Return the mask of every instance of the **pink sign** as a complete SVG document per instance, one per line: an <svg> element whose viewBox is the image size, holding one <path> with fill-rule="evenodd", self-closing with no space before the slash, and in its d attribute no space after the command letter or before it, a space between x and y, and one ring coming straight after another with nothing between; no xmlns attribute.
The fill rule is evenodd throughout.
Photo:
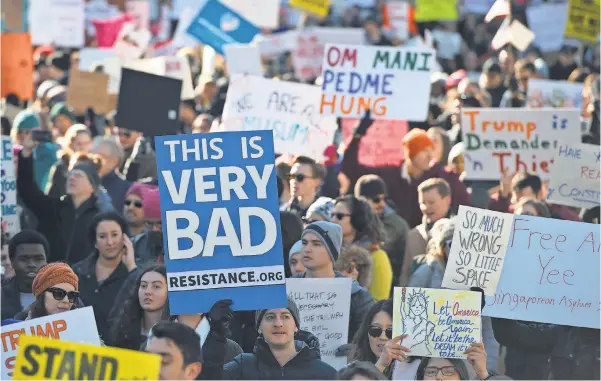
<svg viewBox="0 0 601 381"><path fill-rule="evenodd" d="M377 167L393 165L398 165L403 158L402 140L408 131L408 122L403 120L376 120L370 128L365 136L361 139L359 150L359 164L366 166ZM353 129L358 124L358 119L342 118L342 135L345 146L349 144L352 138Z"/></svg>
<svg viewBox="0 0 601 381"><path fill-rule="evenodd" d="M132 17L128 14L124 14L111 19L99 20L92 20L93 25L96 29L96 35L97 47L102 48L111 48L116 41L122 28L125 23L132 20Z"/></svg>
<svg viewBox="0 0 601 381"><path fill-rule="evenodd" d="M293 52L293 57L296 77L304 81L314 79L321 75L321 69L323 58L324 45L319 39L316 33L302 33L298 35L296 48Z"/></svg>

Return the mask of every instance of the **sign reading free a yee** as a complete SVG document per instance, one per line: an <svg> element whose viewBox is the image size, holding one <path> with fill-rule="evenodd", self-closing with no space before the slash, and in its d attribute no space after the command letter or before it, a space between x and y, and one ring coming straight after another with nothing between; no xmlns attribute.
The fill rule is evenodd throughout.
<svg viewBox="0 0 601 381"><path fill-rule="evenodd" d="M276 180L273 135L271 130L168 136L155 137L159 181L170 307L173 314L208 312L214 303L222 299L233 299L233 310L252 310L283 307L287 304Z"/></svg>
<svg viewBox="0 0 601 381"><path fill-rule="evenodd" d="M367 109L371 109L373 119L388 119L416 121L424 121L427 117L430 92L430 74L436 61L434 49L422 47L400 48L334 44L326 44L323 65L323 78L320 105L321 114L352 118L361 118Z"/></svg>

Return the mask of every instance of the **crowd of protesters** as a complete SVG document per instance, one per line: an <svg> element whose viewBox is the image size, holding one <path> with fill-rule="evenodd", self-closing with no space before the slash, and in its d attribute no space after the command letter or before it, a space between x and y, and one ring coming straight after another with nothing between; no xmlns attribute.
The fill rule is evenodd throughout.
<svg viewBox="0 0 601 381"><path fill-rule="evenodd" d="M114 113L101 116L75 113L65 102L69 73L78 60L78 53L42 45L35 50L35 99L28 104L9 94L3 102L2 133L12 137L21 231L11 237L2 233L2 263L1 316L4 325L92 305L100 337L105 345L161 354L161 379L488 379L508 377L515 379L600 379L599 330L483 317L482 342L467 349L467 360L413 357L401 338L392 336L393 308L392 289L399 286L441 288L459 205L468 205L508 213L599 223L599 207L582 210L546 203L546 184L534 173L506 173L499 182L466 181L459 115L461 107L523 107L529 79L538 78L583 82L582 142L599 145L599 44L580 50L566 44L555 54L542 54L534 44L522 53L508 45L496 51L488 46L499 23L484 24L483 16L464 13L457 22L417 23L412 33L423 34L425 29L459 31L463 48L457 56L439 60L442 71L433 75L428 120L411 124L402 142L405 159L396 166L370 167L359 164L359 144L373 123L369 111L357 124L347 145L338 138L323 160L282 155L276 158L284 262L287 277L308 278L352 277L348 345L339 348L339 355L348 357L348 365L339 372L321 360L319 339L300 329L299 307L290 299L286 308L233 312L229 300L218 301L207 314L173 316L169 309L157 172L152 137L115 125ZM207 133L218 129L229 80L219 64L211 79L201 77L202 49L189 47L177 52L190 60L197 98L180 106L182 132ZM343 14L320 20L309 16L306 25L364 27L369 43L383 46L404 44L383 28L380 5L372 8L348 7ZM298 82L286 57L263 62L269 75ZM530 1L516 1L514 16L526 23L523 13ZM283 19L280 31L291 28ZM471 72L481 72L479 79L468 76Z"/></svg>

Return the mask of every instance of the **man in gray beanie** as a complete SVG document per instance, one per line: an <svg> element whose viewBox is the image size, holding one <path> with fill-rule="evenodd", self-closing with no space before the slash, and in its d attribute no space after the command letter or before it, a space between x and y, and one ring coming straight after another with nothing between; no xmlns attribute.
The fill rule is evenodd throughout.
<svg viewBox="0 0 601 381"><path fill-rule="evenodd" d="M287 299L287 308L290 312L295 321L296 326L300 329L300 313L299 309L294 300L289 297ZM256 327L259 327L264 316L268 309L264 309L262 310L257 310L255 317Z"/></svg>

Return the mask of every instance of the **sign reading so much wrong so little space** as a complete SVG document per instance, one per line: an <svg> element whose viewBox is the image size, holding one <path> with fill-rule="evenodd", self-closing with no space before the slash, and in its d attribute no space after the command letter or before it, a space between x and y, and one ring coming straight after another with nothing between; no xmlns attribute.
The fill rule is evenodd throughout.
<svg viewBox="0 0 601 381"><path fill-rule="evenodd" d="M250 310L285 307L286 293L274 158L273 134L270 130L213 133L209 135L188 135L160 136L155 138L165 248L170 308L173 314L208 312L214 303L223 299L233 299L233 310Z"/></svg>
<svg viewBox="0 0 601 381"><path fill-rule="evenodd" d="M373 119L391 119L415 121L424 121L427 117L430 92L430 76L432 65L436 62L435 51L426 47L396 48L335 44L326 44L323 65L323 76L320 110L323 115L333 115L341 117L357 118L363 116L367 109L371 109Z"/></svg>

